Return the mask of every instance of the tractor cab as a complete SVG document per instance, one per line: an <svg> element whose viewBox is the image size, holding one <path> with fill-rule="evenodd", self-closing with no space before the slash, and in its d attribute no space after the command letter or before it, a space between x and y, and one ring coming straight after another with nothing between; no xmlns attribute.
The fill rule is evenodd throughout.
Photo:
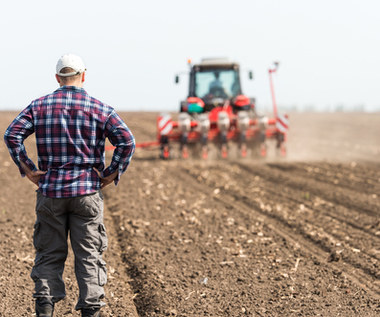
<svg viewBox="0 0 380 317"><path fill-rule="evenodd" d="M195 113L208 112L218 106L222 106L233 103L233 100L242 95L239 71L239 65L224 58L214 58L212 59L204 59L198 64L191 65L189 83L189 93L186 101L181 102L181 112ZM175 81L178 82L178 76Z"/></svg>
<svg viewBox="0 0 380 317"><path fill-rule="evenodd" d="M224 59L204 59L201 63L192 66L190 74L189 97L197 97L203 100L205 107L205 111L210 111L216 106L241 94L241 89L239 73L239 65L235 63L232 63Z"/></svg>

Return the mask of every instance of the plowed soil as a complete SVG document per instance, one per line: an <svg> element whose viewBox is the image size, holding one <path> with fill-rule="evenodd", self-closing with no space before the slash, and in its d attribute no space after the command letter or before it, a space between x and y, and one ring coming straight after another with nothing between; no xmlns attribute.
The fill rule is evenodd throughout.
<svg viewBox="0 0 380 317"><path fill-rule="evenodd" d="M291 114L287 158L245 159L205 160L195 159L160 161L157 149L137 151L129 169L117 187L110 186L105 189L106 221L110 245L105 257L108 264L107 306L104 310L106 316L379 316L380 310L380 114L347 114ZM32 299L33 283L29 276L33 261L32 233L34 220L35 187L20 176L2 143L0 149L1 192L0 243L0 316L32 316L34 312ZM123 113L123 117L136 136L137 143L155 139L155 113ZM74 309L77 291L71 252L67 261L64 278L67 288L67 298L56 305L56 316L80 316ZM2 134L16 113L2 113L0 120ZM35 158L35 143L32 137L25 142L31 156Z"/></svg>

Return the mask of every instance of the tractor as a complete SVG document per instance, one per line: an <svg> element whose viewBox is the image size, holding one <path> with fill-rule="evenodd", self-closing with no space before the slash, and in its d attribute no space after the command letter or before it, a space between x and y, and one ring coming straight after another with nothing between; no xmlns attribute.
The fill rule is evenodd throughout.
<svg viewBox="0 0 380 317"><path fill-rule="evenodd" d="M284 156L286 152L285 144L287 131L288 119L286 115L278 116L273 91L272 73L276 71L278 64L269 71L274 110L274 118L268 118L257 114L254 98L249 98L242 93L239 64L224 58L214 58L210 59L203 59L199 64L189 64L189 90L187 100L181 101L177 120L173 120L169 114L161 114L157 119L158 140L160 147L160 157L164 159L175 157L172 153L174 149L173 144L178 144L180 157L184 159L199 155L206 160L210 155L212 146L219 158L226 158L232 155L232 151L240 157L245 157L249 154L263 156L267 156L267 139L274 139L279 153ZM180 76L176 75L174 80L177 85L180 80ZM249 79L253 78L252 71L248 71Z"/></svg>

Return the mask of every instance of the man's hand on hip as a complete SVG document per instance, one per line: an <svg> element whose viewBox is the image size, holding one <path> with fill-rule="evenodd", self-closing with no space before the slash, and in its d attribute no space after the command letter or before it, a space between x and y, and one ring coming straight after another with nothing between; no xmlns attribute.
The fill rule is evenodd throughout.
<svg viewBox="0 0 380 317"><path fill-rule="evenodd" d="M92 168L95 170L99 177L101 181L101 188L103 188L107 186L113 182L117 176L118 175L118 171L116 171L113 173L105 177L103 177L101 176L101 172L95 168Z"/></svg>
<svg viewBox="0 0 380 317"><path fill-rule="evenodd" d="M36 170L38 171L32 171L26 164L21 161L20 160L20 164L25 173L26 177L33 183L37 186L38 186L38 183L41 177L42 176L48 172L44 171Z"/></svg>

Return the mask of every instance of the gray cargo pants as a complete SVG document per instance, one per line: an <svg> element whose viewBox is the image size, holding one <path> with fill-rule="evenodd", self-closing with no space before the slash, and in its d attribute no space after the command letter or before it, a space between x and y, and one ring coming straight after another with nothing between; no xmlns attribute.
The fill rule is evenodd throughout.
<svg viewBox="0 0 380 317"><path fill-rule="evenodd" d="M87 307L100 307L106 305L101 300L104 296L104 286L107 280L106 266L102 256L103 251L107 248L107 239L105 227L103 223L103 197L100 191L94 194L72 198L48 198L37 192L36 210L37 218L34 228L33 240L36 251L35 261L31 276L35 283L35 292L33 297L54 303L65 297L65 287L62 277L68 250L67 238L69 232L71 243L75 258L75 272L79 288L79 298L75 310Z"/></svg>

